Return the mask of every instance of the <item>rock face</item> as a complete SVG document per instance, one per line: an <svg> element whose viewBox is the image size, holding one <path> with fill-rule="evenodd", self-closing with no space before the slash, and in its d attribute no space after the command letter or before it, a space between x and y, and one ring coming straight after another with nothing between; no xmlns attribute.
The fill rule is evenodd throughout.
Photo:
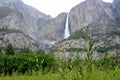
<svg viewBox="0 0 120 80"><path fill-rule="evenodd" d="M51 20L40 29L40 35L45 39L50 40L53 41L51 40L55 41L59 41L64 39L64 31L66 20L67 14L66 13L62 13L60 14L55 18Z"/></svg>
<svg viewBox="0 0 120 80"><path fill-rule="evenodd" d="M0 41L1 47L5 47L8 43L12 43L12 45L16 48L24 48L29 47L33 44L37 44L37 47L42 49L46 51L50 50L50 49L54 43L64 39L64 30L67 14L68 13L62 13L55 18L54 19L49 16L50 15L46 15L43 13L38 11L32 7L24 4L21 0L0 0L0 34Z"/></svg>
<svg viewBox="0 0 120 80"><path fill-rule="evenodd" d="M119 23L120 23L120 7L119 3L120 5L120 0L114 0L113 5L112 3L113 7L112 5L114 13L114 14L116 17L116 22Z"/></svg>
<svg viewBox="0 0 120 80"><path fill-rule="evenodd" d="M0 35L2 44L1 46L3 47L9 43L12 43L14 47L19 48L24 48L28 47L35 42L39 43L43 40L42 39L39 34L39 28L44 24L39 25L40 23L44 23L48 22L51 18L50 16L43 14L45 13L40 12L33 8L24 4L21 0L0 0Z"/></svg>
<svg viewBox="0 0 120 80"><path fill-rule="evenodd" d="M106 24L112 20L114 18L113 13L111 7L112 5L109 3L105 3L101 1L103 0L85 0L87 1L83 2L71 9L70 14L70 18L69 16L70 21L69 24L70 22L71 33L76 32L76 31L81 29L82 28L91 24L100 24L98 23Z"/></svg>
<svg viewBox="0 0 120 80"><path fill-rule="evenodd" d="M8 44L6 43L11 43L14 47L19 49L20 47L20 49L25 48L29 48L30 45L32 41L30 38L21 33L8 33L10 34L6 34L3 38L3 42L1 43L5 45L2 46L4 47Z"/></svg>
<svg viewBox="0 0 120 80"><path fill-rule="evenodd" d="M89 32L89 34L91 34L98 39L106 39L104 38L108 39L109 37L109 40L113 41L113 35L115 39L116 35L120 40L120 25L119 27L120 21L119 23L120 17L120 7L119 5L120 1L118 0L114 0L114 1L111 5L111 3L102 2L102 0L85 0L87 1L83 2L71 9L70 14L70 18L69 16L70 21L69 21L71 32L72 33L73 33L80 30L80 29L87 28ZM120 44L120 42L116 41L115 44L117 43Z"/></svg>
<svg viewBox="0 0 120 80"><path fill-rule="evenodd" d="M39 33L41 37L43 40L44 45L42 45L42 49L47 52L51 51L51 48L55 43L60 41L64 39L64 30L66 21L67 13L63 13L59 14L56 18L52 19L45 24L39 29L41 31Z"/></svg>
<svg viewBox="0 0 120 80"><path fill-rule="evenodd" d="M112 51L113 54L116 53L120 54L120 21L120 0L115 0L113 1L115 2L111 3L102 2L102 0L87 0L83 2L72 8L69 14L69 23L71 35L68 39L55 45L56 48L57 46L57 49L63 49L65 51L69 51L72 47L72 50L80 50L84 48L84 46L85 46L89 45L85 43L87 43L86 36L83 32L85 30L87 30L88 35L91 35L96 42L95 47L96 47L96 51L98 50L97 54L98 52L99 54L99 50L101 46L102 48L104 44L104 41L106 41L108 46L109 52ZM63 47L60 47L61 46Z"/></svg>

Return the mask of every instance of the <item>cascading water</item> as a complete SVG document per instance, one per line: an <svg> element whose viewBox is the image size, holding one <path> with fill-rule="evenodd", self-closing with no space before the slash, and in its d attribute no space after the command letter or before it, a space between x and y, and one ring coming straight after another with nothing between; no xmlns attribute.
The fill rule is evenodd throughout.
<svg viewBox="0 0 120 80"><path fill-rule="evenodd" d="M68 17L69 19L69 14L67 14L65 26L64 35L64 39L68 38L70 35L69 26Z"/></svg>

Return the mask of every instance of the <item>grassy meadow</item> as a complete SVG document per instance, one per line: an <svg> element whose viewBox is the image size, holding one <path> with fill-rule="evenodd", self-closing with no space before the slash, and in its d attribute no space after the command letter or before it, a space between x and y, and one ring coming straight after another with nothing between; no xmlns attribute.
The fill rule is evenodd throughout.
<svg viewBox="0 0 120 80"><path fill-rule="evenodd" d="M66 74L65 73L62 77L61 73L50 73L46 74L42 75L44 74L35 75L27 76L29 75L24 75L20 76L16 75L10 76L4 76L0 77L0 80L114 80L120 80L120 75L119 77L120 71L120 70L112 70L108 72L102 71L95 70L97 71L94 71L90 74L90 78L89 79L87 78L87 74L86 72L84 76L82 79L82 75L81 77L79 74L77 79L77 75L76 71L72 71Z"/></svg>

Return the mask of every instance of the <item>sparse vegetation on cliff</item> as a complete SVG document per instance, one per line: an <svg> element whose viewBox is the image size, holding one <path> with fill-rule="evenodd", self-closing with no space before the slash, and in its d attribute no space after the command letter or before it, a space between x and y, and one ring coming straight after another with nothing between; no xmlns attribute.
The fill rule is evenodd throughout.
<svg viewBox="0 0 120 80"><path fill-rule="evenodd" d="M11 13L12 11L12 10L6 7L0 7L0 19L5 17Z"/></svg>

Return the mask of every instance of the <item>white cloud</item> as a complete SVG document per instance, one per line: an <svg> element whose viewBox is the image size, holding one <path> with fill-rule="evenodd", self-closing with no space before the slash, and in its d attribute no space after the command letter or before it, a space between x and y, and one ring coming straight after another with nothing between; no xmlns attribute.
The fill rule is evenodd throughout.
<svg viewBox="0 0 120 80"><path fill-rule="evenodd" d="M43 13L53 16L51 17L56 17L59 13L64 12L69 12L71 8L83 1L85 0L23 0L24 3L25 1L25 3L34 7L42 12L45 12ZM114 0L103 0L107 2L111 2Z"/></svg>

